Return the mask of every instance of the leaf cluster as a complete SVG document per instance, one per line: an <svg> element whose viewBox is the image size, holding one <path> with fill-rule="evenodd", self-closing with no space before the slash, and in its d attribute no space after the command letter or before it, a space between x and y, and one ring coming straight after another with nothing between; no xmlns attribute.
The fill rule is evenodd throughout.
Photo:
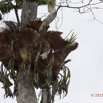
<svg viewBox="0 0 103 103"><path fill-rule="evenodd" d="M15 4L11 3L14 1L12 0L6 0L4 1L0 1L0 10L2 14L9 13L11 10L16 9L20 9L22 5L22 0L17 0L17 3L15 0Z"/></svg>
<svg viewBox="0 0 103 103"><path fill-rule="evenodd" d="M3 15L4 14L10 12L11 9L12 11L13 7L10 3L2 1L1 3L0 1L0 9Z"/></svg>

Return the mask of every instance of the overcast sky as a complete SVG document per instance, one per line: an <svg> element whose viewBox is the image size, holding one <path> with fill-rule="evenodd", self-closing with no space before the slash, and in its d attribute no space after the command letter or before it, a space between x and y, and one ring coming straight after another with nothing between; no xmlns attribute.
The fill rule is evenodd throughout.
<svg viewBox="0 0 103 103"><path fill-rule="evenodd" d="M57 98L56 96L55 103L103 103L103 96L101 97L95 97L96 94L103 94L103 62L103 25L96 21L92 22L91 21L93 18L91 14L90 13L82 14L82 15L75 11L70 9L64 9L63 14L62 16L61 13L58 15L59 19L58 25L56 22L57 22L57 18L51 25L51 29L53 29L57 30L56 28L56 24L59 29L59 30L63 32L63 37L65 37L69 32L69 31L73 29L76 34L78 33L76 42L77 41L79 44L79 45L78 49L73 52L68 56L72 61L68 63L68 67L70 68L71 74L71 80L69 88L69 91L67 96L61 100L60 101L58 96ZM4 90L2 89L0 89L0 99L0 103L16 103L15 99L8 99L10 98L4 99L3 94L4 96ZM99 12L96 12L96 16L102 23L103 21L103 11ZM8 20L13 19L11 20L15 20L15 18L13 15L13 13L6 15L3 17ZM47 12L43 10L46 8L44 7L40 8L39 9L39 17L45 13ZM0 88L2 87L2 84L1 86Z"/></svg>

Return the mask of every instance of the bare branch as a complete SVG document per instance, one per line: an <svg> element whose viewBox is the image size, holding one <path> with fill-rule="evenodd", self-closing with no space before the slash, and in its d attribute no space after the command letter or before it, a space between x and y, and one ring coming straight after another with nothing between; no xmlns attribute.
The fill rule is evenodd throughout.
<svg viewBox="0 0 103 103"><path fill-rule="evenodd" d="M15 12L18 24L20 25L20 22L18 12L17 5L18 7L18 0L16 0L16 5L14 7Z"/></svg>
<svg viewBox="0 0 103 103"><path fill-rule="evenodd" d="M61 5L63 4L59 5L56 5L56 6L69 8L78 9L85 7L87 7L91 5L91 6L94 5L100 4L103 3L103 1L101 1L97 3L92 3L91 4L92 0L90 0L88 3L81 6L70 6L67 2L66 5Z"/></svg>
<svg viewBox="0 0 103 103"><path fill-rule="evenodd" d="M77 12L79 12L80 14L87 13L91 12L93 16L94 20L98 21L99 23L103 24L103 23L99 21L99 20L95 17L95 13L93 12L93 9L97 9L100 10L100 9L103 9L102 6L100 6L100 4L103 4L103 0L100 0L100 1L96 2L92 0L89 0L88 3L85 4L85 2L82 0L77 2L73 2L71 0L69 1L69 0L64 0L62 3L60 3L55 6L58 6L60 8L62 7L63 8L75 9ZM81 4L79 6L73 6L73 4L75 5L75 4ZM71 4L72 4L72 7ZM65 1L65 2L64 1ZM99 6L98 6L99 5ZM96 6L96 7L95 6ZM100 6L100 7L99 6Z"/></svg>
<svg viewBox="0 0 103 103"><path fill-rule="evenodd" d="M53 10L43 21L41 27L39 29L40 32L45 28L48 26L49 26L50 23L54 20L57 15L57 10Z"/></svg>
<svg viewBox="0 0 103 103"><path fill-rule="evenodd" d="M103 24L103 22L99 21L95 16L94 12L93 12L92 8L90 9L94 19L95 20L102 24Z"/></svg>

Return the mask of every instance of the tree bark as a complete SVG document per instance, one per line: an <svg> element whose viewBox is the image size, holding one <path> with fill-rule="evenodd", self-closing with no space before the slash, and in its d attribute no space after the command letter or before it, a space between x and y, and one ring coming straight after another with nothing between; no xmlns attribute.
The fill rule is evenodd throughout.
<svg viewBox="0 0 103 103"><path fill-rule="evenodd" d="M18 88L17 102L18 103L37 103L37 99L36 94L34 89L33 80L32 73L22 72L20 71L19 75L18 76L18 86L17 84Z"/></svg>
<svg viewBox="0 0 103 103"><path fill-rule="evenodd" d="M47 89L43 89L42 92L42 96L41 103L48 103L49 95L48 90Z"/></svg>
<svg viewBox="0 0 103 103"><path fill-rule="evenodd" d="M28 68L25 68L25 72L19 71L18 79L17 90L18 88L17 103L37 103L36 93L35 92L33 84L33 77L31 72L27 72ZM29 21L34 20L36 19L37 13L38 3L36 2L30 2L26 0L23 0L22 14L21 17L21 28L25 28L25 26Z"/></svg>
<svg viewBox="0 0 103 103"><path fill-rule="evenodd" d="M30 2L26 0L23 0L22 12L21 19L21 27L25 26L25 24L32 20L35 20L37 16L37 12L38 4L37 2Z"/></svg>

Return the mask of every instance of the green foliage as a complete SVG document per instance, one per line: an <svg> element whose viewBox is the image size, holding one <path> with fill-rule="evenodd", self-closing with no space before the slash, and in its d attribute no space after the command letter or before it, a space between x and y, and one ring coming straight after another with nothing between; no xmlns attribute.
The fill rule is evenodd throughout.
<svg viewBox="0 0 103 103"><path fill-rule="evenodd" d="M38 2L39 5L51 5L49 6L53 7L55 3L55 0L28 0L26 1L34 2Z"/></svg>
<svg viewBox="0 0 103 103"><path fill-rule="evenodd" d="M23 0L16 0L18 1L13 0L9 1L11 0L7 0L3 1L0 1L0 10L2 14L8 13L11 11L9 10L17 9L21 9L23 2ZM28 0L26 1L34 2L38 2L39 5L49 5L50 7L54 7L55 3L55 0ZM15 3L15 5L11 2L14 1Z"/></svg>
<svg viewBox="0 0 103 103"><path fill-rule="evenodd" d="M55 0L48 0L48 5L53 8L54 8L55 4Z"/></svg>
<svg viewBox="0 0 103 103"><path fill-rule="evenodd" d="M28 0L26 1L34 2L38 2L39 5L43 5L47 4L48 0Z"/></svg>
<svg viewBox="0 0 103 103"><path fill-rule="evenodd" d="M40 0L40 4L45 4L43 5L47 4L47 1L49 0Z"/></svg>
<svg viewBox="0 0 103 103"><path fill-rule="evenodd" d="M15 5L11 2L13 1L8 0L6 1L0 1L0 10L2 14L9 13L10 11L11 10L16 9L20 9L22 5L22 0L18 0L18 2L14 2L17 4Z"/></svg>
<svg viewBox="0 0 103 103"><path fill-rule="evenodd" d="M10 3L2 1L1 3L0 1L0 10L2 13L3 14L10 12L11 9L12 11L13 7Z"/></svg>
<svg viewBox="0 0 103 103"><path fill-rule="evenodd" d="M12 10L16 8L17 9L21 9L23 1L24 0L18 0L17 2L14 0L16 4L15 6L12 2L13 1L6 0L8 1L0 1L0 12L1 10L2 14L9 13L11 9ZM39 5L48 5L53 8L55 4L55 0L29 0L27 1L34 2L38 2Z"/></svg>

